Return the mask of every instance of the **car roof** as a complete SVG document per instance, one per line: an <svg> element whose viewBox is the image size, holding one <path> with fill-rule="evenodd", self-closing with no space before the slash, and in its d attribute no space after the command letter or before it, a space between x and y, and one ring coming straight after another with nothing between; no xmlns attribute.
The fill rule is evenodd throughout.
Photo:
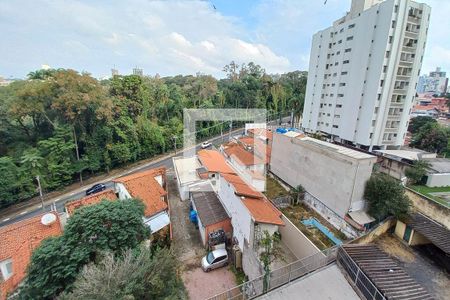
<svg viewBox="0 0 450 300"><path fill-rule="evenodd" d="M212 252L215 258L216 257L227 255L227 253L226 249L215 249L217 250L213 250Z"/></svg>

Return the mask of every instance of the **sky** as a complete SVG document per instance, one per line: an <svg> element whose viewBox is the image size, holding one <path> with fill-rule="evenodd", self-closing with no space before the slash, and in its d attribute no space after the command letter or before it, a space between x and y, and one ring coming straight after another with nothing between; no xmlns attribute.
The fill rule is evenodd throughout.
<svg viewBox="0 0 450 300"><path fill-rule="evenodd" d="M224 78L223 67L230 62L245 63L252 61L261 65L269 74L308 69L311 38L314 33L331 25L333 21L343 16L350 6L351 0L328 0L324 6L324 0L194 0L174 1L136 0L119 1L81 0L31 0L0 1L0 76L7 78L23 78L31 71L40 69L43 64L56 68L69 68L90 73L97 78L111 75L111 68L118 69L120 74L130 74L134 67L143 68L144 74L161 76L202 73ZM431 22L422 73L428 72L440 66L450 74L450 0L421 0L432 7Z"/></svg>

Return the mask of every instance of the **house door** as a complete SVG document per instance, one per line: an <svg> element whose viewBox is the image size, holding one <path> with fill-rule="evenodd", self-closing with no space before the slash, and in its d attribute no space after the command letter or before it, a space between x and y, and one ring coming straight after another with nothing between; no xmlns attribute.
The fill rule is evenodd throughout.
<svg viewBox="0 0 450 300"><path fill-rule="evenodd" d="M407 226L406 226L403 237L403 240L407 242L408 244L411 236L412 231L411 227Z"/></svg>

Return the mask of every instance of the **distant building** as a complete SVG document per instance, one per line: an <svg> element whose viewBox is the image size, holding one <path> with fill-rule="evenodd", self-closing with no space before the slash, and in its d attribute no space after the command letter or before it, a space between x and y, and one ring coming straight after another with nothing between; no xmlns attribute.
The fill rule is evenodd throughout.
<svg viewBox="0 0 450 300"><path fill-rule="evenodd" d="M13 82L15 80L9 80L4 78L0 76L0 87L5 86L7 86Z"/></svg>
<svg viewBox="0 0 450 300"><path fill-rule="evenodd" d="M116 76L120 75L119 74L118 70L113 68L112 70L111 68L111 73L112 77Z"/></svg>
<svg viewBox="0 0 450 300"><path fill-rule="evenodd" d="M133 68L133 75L143 76L143 69L139 68L135 67L137 68Z"/></svg>
<svg viewBox="0 0 450 300"><path fill-rule="evenodd" d="M349 143L369 149L375 148L397 147L403 144L407 130L410 112L416 93L416 86L421 66L426 42L431 8L428 5L409 0L353 0L350 12L327 28L314 34L312 43L302 127L305 131L310 133L321 132L326 134L332 139L342 143Z"/></svg>
<svg viewBox="0 0 450 300"><path fill-rule="evenodd" d="M441 94L446 93L448 86L448 79L446 76L446 72L441 71L441 67L437 67L435 71L430 72L429 75L424 75L420 76L417 88L417 93L424 93L431 92L437 94Z"/></svg>

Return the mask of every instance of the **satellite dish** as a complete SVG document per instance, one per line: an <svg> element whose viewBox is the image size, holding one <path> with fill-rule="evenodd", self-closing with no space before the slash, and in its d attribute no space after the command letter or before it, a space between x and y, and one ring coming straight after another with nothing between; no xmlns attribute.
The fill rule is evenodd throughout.
<svg viewBox="0 0 450 300"><path fill-rule="evenodd" d="M41 222L42 224L47 226L50 225L56 221L56 217L55 214L51 213L46 213L48 214L43 215L41 219Z"/></svg>

